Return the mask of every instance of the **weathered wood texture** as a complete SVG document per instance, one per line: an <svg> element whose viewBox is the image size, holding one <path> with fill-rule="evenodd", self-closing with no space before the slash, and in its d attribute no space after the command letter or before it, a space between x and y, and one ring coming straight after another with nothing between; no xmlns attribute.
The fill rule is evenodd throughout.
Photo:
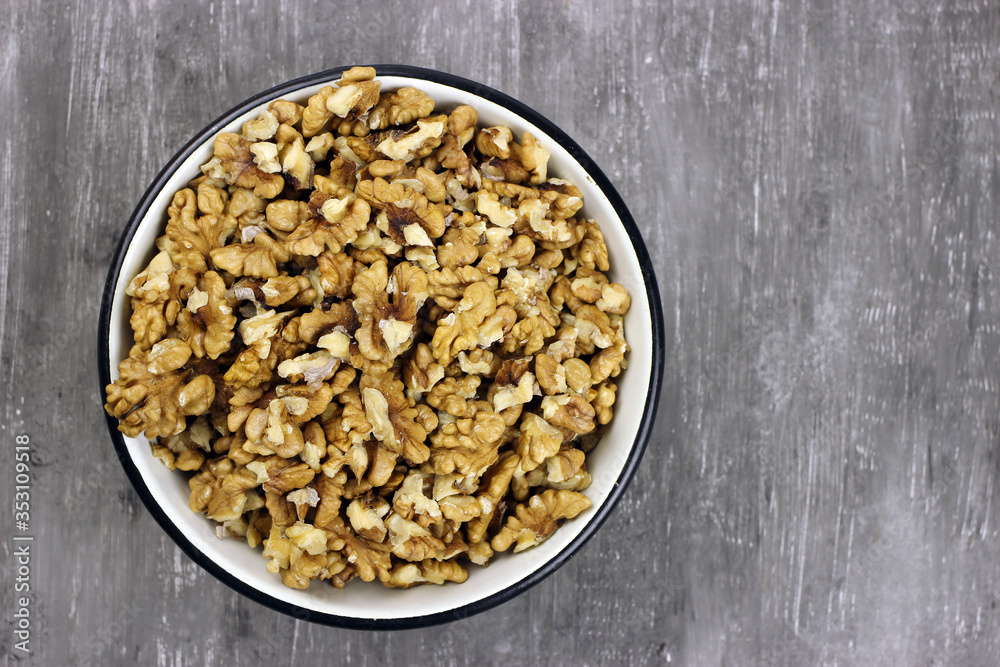
<svg viewBox="0 0 1000 667"><path fill-rule="evenodd" d="M28 433L32 448L32 643L34 664L278 665L319 664L746 665L995 665L1000 659L1000 544L996 482L1000 468L1000 126L1000 13L995 3L963 2L942 7L925 0L880 3L524 2L73 2L7 2L0 12L0 292L3 502L11 506L14 437ZM199 128L235 103L271 85L337 64L400 62L442 69L510 92L558 123L596 157L631 206L656 263L666 320L667 370L658 428L636 480L602 532L572 562L532 591L490 612L436 629L386 633L344 631L297 622L240 597L199 569L174 546L142 507L113 456L100 409L95 355L98 303L112 251L132 207L161 165ZM3 511L3 610L15 600L11 512ZM0 644L4 658L18 664L9 612L4 614Z"/></svg>

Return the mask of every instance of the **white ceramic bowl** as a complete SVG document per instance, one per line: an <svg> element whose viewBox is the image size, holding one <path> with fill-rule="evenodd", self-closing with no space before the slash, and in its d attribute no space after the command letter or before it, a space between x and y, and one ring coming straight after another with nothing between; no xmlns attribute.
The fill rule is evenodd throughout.
<svg viewBox="0 0 1000 667"><path fill-rule="evenodd" d="M356 581L339 590L317 580L307 591L285 587L278 576L267 572L260 552L235 539L218 539L213 522L189 510L187 476L170 470L152 456L146 438L125 438L117 429L117 420L108 417L108 426L119 458L134 487L153 516L190 557L230 587L263 604L304 620L345 627L383 629L416 627L458 619L492 607L526 590L562 565L593 535L617 502L634 473L648 439L655 416L663 370L664 335L656 282L651 262L633 219L611 183L577 144L552 123L519 102L486 86L436 71L396 65L375 66L384 91L412 84L432 95L441 110L468 103L478 111L480 126L507 125L518 136L527 129L550 151L549 174L572 181L584 193L584 216L598 220L608 247L611 266L610 277L627 288L633 300L624 327L631 350L628 369L616 380L619 386L614 419L596 448L587 457L593 484L585 491L593 506L565 524L541 545L517 554L498 554L487 568L469 566L469 579L463 584L428 585L402 590ZM155 239L162 234L171 195L200 173L199 167L211 157L213 136L222 131L236 131L275 99L285 98L303 102L323 86L339 79L344 68L337 68L285 83L245 101L203 129L169 161L141 198L121 238L105 287L100 320L99 354L101 390L117 377L117 365L131 347L130 309L125 287L152 257Z"/></svg>

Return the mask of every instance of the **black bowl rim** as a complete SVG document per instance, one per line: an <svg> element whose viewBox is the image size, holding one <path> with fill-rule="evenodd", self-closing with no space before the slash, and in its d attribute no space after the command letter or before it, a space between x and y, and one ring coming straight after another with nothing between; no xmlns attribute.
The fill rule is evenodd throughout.
<svg viewBox="0 0 1000 667"><path fill-rule="evenodd" d="M640 264L650 309L653 341L649 389L635 443L620 475L607 499L583 530L566 548L528 577L490 596L447 611L413 617L374 619L341 616L308 609L277 599L247 584L218 565L195 546L167 516L150 492L129 454L116 419L105 413L106 422L119 460L133 486L152 516L190 558L230 588L261 604L297 619L342 628L376 630L414 629L459 620L490 609L517 596L543 580L572 558L597 531L617 504L635 473L651 435L657 411L664 369L665 335L657 283L653 265L638 228L622 198L604 173L577 143L551 121L519 101L486 85L444 72L407 65L386 64L373 66L379 76L398 76L424 80L456 88L474 94L506 108L542 129L576 159L606 196L620 217ZM108 345L114 292L129 245L154 198L172 175L198 146L238 116L265 100L275 99L308 86L338 78L349 66L333 68L291 80L253 96L224 113L189 140L158 173L144 193L132 214L117 246L103 291L99 323L98 354L101 403L104 404L104 389L111 381Z"/></svg>

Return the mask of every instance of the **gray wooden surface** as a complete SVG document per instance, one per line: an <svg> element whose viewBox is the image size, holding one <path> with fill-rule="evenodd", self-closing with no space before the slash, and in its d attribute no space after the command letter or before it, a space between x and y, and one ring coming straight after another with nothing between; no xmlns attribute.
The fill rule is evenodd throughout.
<svg viewBox="0 0 1000 667"><path fill-rule="evenodd" d="M31 437L31 650L28 658L14 647L15 563L12 512L3 511L0 650L9 664L184 665L465 665L986 665L1000 662L1000 501L1000 229L1000 12L994 2L837 3L492 2L73 2L7 2L0 9L0 454L4 508L12 503L15 436ZM195 131L239 100L282 81L338 64L399 62L442 69L510 92L560 125L594 155L630 205L656 263L667 329L667 370L657 431L635 481L601 533L572 562L528 593L494 610L440 628L388 633L345 631L298 622L242 598L203 572L176 548L145 511L117 464L105 430L96 372L97 313L111 252L133 206L159 168Z"/></svg>

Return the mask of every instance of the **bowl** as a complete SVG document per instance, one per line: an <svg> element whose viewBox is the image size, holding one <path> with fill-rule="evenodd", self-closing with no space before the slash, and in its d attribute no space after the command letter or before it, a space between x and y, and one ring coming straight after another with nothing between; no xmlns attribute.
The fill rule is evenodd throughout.
<svg viewBox="0 0 1000 667"><path fill-rule="evenodd" d="M285 587L278 576L266 571L261 553L239 540L217 538L214 522L188 509L188 480L153 457L145 437L127 438L117 430L117 420L106 415L112 442L128 478L153 517L189 557L232 589L268 607L304 620L339 627L374 629L398 629L425 626L463 618L493 607L529 589L564 564L593 536L622 496L639 463L653 426L663 372L664 330L653 266L636 224L621 197L595 163L565 132L524 104L487 86L442 72L401 65L375 65L383 91L412 85L434 97L440 110L468 103L479 112L479 126L508 125L518 137L527 129L550 151L549 174L570 180L584 193L584 216L598 220L608 247L611 269L609 277L627 288L633 301L624 321L630 349L628 368L615 380L619 386L615 417L587 458L593 484L585 491L593 506L563 525L544 543L516 554L498 554L486 568L470 566L467 582L391 590L374 583L353 582L341 590L317 581L304 591ZM338 79L346 68L336 68L293 80L249 98L202 129L163 167L139 201L121 237L105 285L100 316L99 363L102 403L105 386L117 377L117 366L131 348L130 305L125 290L130 280L147 265L162 229L173 193L202 172L198 168L211 157L213 136L222 131L236 131L278 97L301 101Z"/></svg>

